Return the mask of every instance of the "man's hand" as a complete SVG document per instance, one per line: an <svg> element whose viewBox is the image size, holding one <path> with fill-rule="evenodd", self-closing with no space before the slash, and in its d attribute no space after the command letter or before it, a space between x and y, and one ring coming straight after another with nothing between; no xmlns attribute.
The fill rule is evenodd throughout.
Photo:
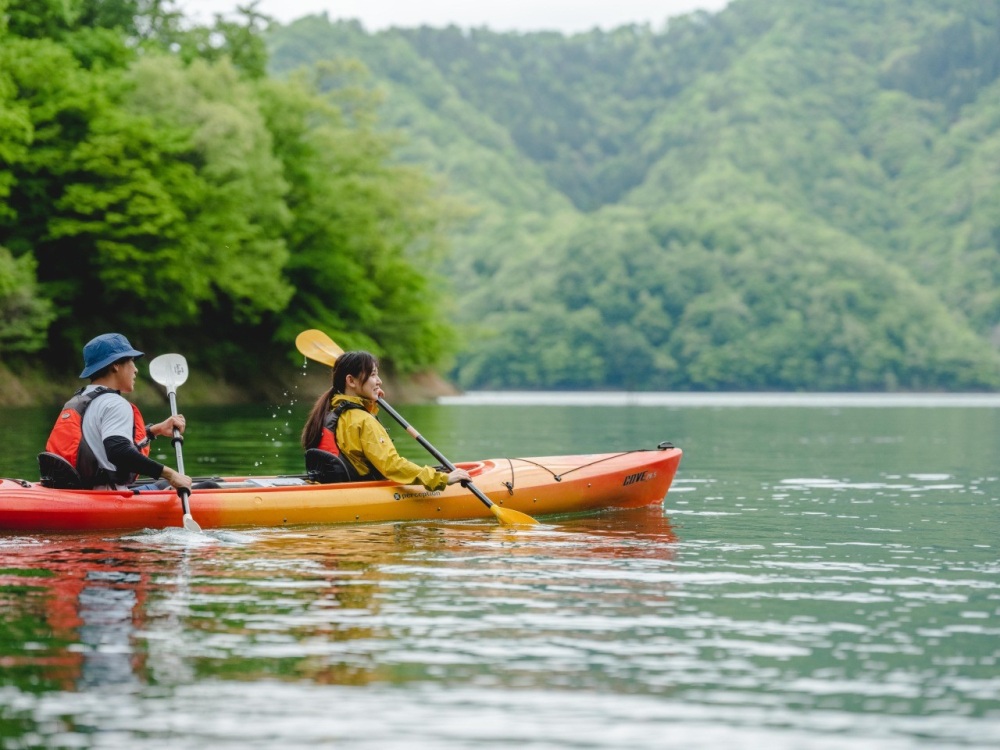
<svg viewBox="0 0 1000 750"><path fill-rule="evenodd" d="M175 426L182 435L186 427L186 421L183 415L179 414L175 416L172 416L160 423L151 425L151 433L156 436L172 437Z"/></svg>
<svg viewBox="0 0 1000 750"><path fill-rule="evenodd" d="M192 478L179 472L168 466L164 466L161 475L162 478L167 480L171 486L177 489L187 488L190 491L192 484Z"/></svg>

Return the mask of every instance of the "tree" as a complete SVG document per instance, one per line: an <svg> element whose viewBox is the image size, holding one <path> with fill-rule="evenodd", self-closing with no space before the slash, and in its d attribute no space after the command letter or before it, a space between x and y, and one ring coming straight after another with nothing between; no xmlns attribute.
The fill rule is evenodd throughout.
<svg viewBox="0 0 1000 750"><path fill-rule="evenodd" d="M29 254L15 259L6 248L0 247L0 353L36 352L46 344L45 334L55 315L49 302L38 295L34 260Z"/></svg>
<svg viewBox="0 0 1000 750"><path fill-rule="evenodd" d="M350 84L353 77L364 74L353 66L323 65L312 82L304 76L264 84L261 89L270 128L290 186L287 202L293 218L288 230L290 256L286 274L296 291L279 327L279 338L292 338L301 328L321 327L346 346L367 348L386 357L390 366L403 373L430 366L439 359L446 348L448 329L440 319L430 269L441 253L437 211L430 194L430 184L417 171L390 163L394 140L375 131L373 103L362 87Z"/></svg>

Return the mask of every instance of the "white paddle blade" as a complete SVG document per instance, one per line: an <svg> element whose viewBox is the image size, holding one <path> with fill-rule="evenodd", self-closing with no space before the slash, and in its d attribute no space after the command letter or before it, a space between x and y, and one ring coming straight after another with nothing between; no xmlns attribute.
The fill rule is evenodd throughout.
<svg viewBox="0 0 1000 750"><path fill-rule="evenodd" d="M194 520L190 513L185 513L183 516L183 526L186 530L196 532L201 532L202 530L201 526Z"/></svg>
<svg viewBox="0 0 1000 750"><path fill-rule="evenodd" d="M182 355L174 353L159 355L150 362L150 374L154 381L166 387L168 392L173 391L187 380L188 374L188 368L186 360Z"/></svg>

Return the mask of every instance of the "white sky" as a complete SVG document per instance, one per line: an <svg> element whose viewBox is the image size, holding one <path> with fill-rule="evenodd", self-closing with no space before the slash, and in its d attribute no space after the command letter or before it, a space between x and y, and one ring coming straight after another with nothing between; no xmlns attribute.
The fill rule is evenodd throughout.
<svg viewBox="0 0 1000 750"><path fill-rule="evenodd" d="M464 28L485 26L494 31L530 31L551 30L574 33L599 27L605 30L632 23L650 23L654 29L660 30L667 18L698 10L716 12L727 6L728 0L261 0L256 9L285 24L304 16L326 12L332 20L347 18L360 20L366 31L378 31L392 26L405 27L428 26L443 27L453 24ZM239 5L248 5L252 0L178 0L177 4L191 19L210 23L215 13L229 14Z"/></svg>

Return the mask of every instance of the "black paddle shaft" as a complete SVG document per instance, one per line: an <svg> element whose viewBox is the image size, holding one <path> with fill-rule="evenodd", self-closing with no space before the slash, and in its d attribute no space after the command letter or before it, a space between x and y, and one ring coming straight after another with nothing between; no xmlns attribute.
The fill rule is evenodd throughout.
<svg viewBox="0 0 1000 750"><path fill-rule="evenodd" d="M383 399L379 398L377 403L398 422L401 426L450 471L454 471L456 467ZM488 507L493 507L494 503L477 487L470 481L464 481L460 483L469 490Z"/></svg>

